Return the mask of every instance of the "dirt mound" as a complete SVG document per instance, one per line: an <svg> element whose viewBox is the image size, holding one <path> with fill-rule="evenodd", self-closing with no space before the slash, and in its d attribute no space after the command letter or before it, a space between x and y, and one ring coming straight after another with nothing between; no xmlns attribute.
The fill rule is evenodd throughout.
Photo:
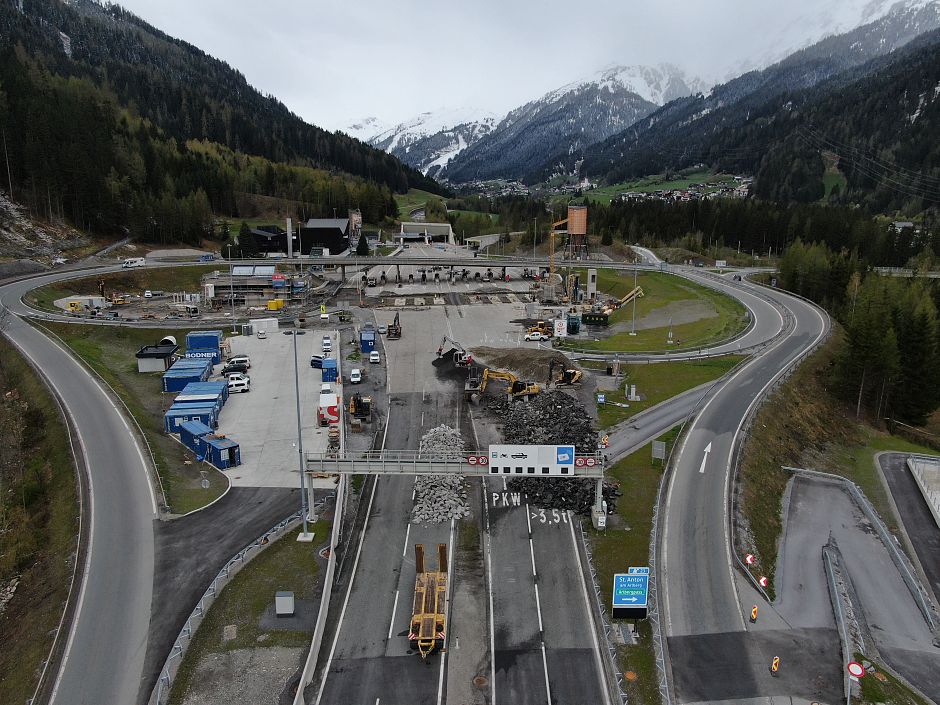
<svg viewBox="0 0 940 705"><path fill-rule="evenodd" d="M490 367L510 371L523 379L543 383L548 379L549 367L552 360L556 361L556 369L580 369L580 367L559 351L540 348L502 348L480 347L471 349L475 362Z"/></svg>

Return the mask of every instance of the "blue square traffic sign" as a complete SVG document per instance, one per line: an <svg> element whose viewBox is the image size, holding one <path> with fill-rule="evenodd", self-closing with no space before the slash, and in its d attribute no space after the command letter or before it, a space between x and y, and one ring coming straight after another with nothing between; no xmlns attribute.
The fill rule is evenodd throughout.
<svg viewBox="0 0 940 705"><path fill-rule="evenodd" d="M649 567L631 567L627 574L615 574L614 578L612 602L612 610L614 618L645 618L648 609Z"/></svg>

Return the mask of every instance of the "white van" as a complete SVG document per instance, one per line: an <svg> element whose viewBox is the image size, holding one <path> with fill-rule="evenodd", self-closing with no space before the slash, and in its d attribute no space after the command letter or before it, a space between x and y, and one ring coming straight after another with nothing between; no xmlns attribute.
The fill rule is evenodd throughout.
<svg viewBox="0 0 940 705"><path fill-rule="evenodd" d="M324 336L322 339L321 348L324 353L331 352L332 350L332 339L328 336Z"/></svg>
<svg viewBox="0 0 940 705"><path fill-rule="evenodd" d="M243 377L237 378L230 378L227 383L228 389L230 393L242 393L250 391L250 380Z"/></svg>
<svg viewBox="0 0 940 705"><path fill-rule="evenodd" d="M141 257L134 258L128 258L124 259L122 264L122 268L130 268L143 267L145 264L145 258Z"/></svg>

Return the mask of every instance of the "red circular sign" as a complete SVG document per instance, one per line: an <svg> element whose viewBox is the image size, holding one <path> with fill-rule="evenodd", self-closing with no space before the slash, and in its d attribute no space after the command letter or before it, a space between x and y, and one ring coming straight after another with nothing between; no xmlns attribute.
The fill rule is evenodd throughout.
<svg viewBox="0 0 940 705"><path fill-rule="evenodd" d="M477 460L479 464L480 465L484 466L488 465L488 457L484 455L480 455L482 456L478 456Z"/></svg>
<svg viewBox="0 0 940 705"><path fill-rule="evenodd" d="M856 662L851 662L847 665L847 669L850 675L859 678L865 676L865 671L864 667L860 664Z"/></svg>
<svg viewBox="0 0 940 705"><path fill-rule="evenodd" d="M585 459L578 456L575 460L575 466L578 467L583 467L585 464Z"/></svg>
<svg viewBox="0 0 940 705"><path fill-rule="evenodd" d="M588 467L592 467L596 465L596 461L597 462L595 458L588 458L584 461Z"/></svg>
<svg viewBox="0 0 940 705"><path fill-rule="evenodd" d="M477 456L471 455L472 456L468 456L467 460L468 464L472 465L476 465L477 461Z"/></svg>

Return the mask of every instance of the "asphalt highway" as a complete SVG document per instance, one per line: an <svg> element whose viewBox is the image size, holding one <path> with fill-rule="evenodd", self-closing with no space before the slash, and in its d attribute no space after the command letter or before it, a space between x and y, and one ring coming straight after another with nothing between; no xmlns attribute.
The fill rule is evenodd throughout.
<svg viewBox="0 0 940 705"><path fill-rule="evenodd" d="M87 561L75 589L79 590L74 621L69 629L60 670L55 674L51 702L55 705L128 705L137 699L147 643L154 569L153 522L158 512L143 453L122 414L101 387L72 356L32 326L11 315L5 323L4 334L32 361L60 396L76 427L89 478L91 500L86 517L90 527ZM34 279L0 286L0 299L6 309L21 310L20 297L38 281Z"/></svg>
<svg viewBox="0 0 940 705"><path fill-rule="evenodd" d="M758 645L733 635L748 630L738 597L730 547L728 501L733 449L744 418L770 384L822 339L829 327L828 318L814 306L781 292L772 292L773 298L789 310L793 321L792 328L736 372L709 399L691 423L676 458L661 514L661 536L658 566L661 602L674 672L695 667L703 648L708 646L710 674L695 692L695 701L719 701L727 695L726 680L730 672L740 673L752 692L738 693L738 697L758 697L778 689L769 673L753 674L753 662L762 662L762 654L748 660Z"/></svg>

